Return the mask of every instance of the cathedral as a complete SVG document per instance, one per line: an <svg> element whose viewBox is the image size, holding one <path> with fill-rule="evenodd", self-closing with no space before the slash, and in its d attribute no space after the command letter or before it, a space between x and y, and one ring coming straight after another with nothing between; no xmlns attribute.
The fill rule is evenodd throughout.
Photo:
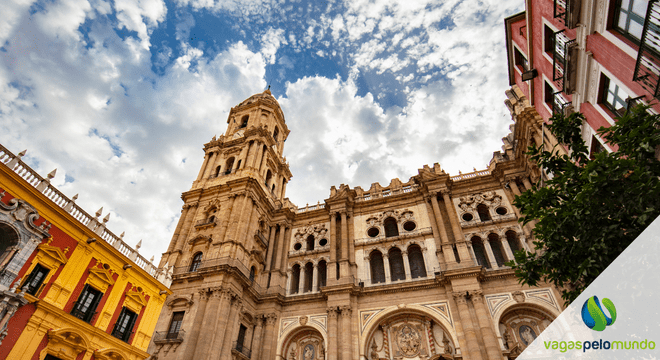
<svg viewBox="0 0 660 360"><path fill-rule="evenodd" d="M162 257L160 268L173 267L171 294L165 301L148 352L157 360L227 360L231 359L286 360L466 359L475 360L515 359L565 307L558 291L553 286L522 287L507 263L519 249L533 250L532 224L522 225L512 199L544 176L524 155L528 145L550 145L542 132L542 119L516 85L507 92L507 103L514 122L501 150L495 153L487 169L459 175L449 175L437 164L425 165L406 182L394 178L387 186L375 183L368 189L343 185L331 187L329 197L316 205L299 208L286 199L286 187L292 176L282 150L290 131L280 106L269 90L256 94L231 109L226 133L204 145L205 159L192 188L182 194L183 211L168 248Z"/></svg>

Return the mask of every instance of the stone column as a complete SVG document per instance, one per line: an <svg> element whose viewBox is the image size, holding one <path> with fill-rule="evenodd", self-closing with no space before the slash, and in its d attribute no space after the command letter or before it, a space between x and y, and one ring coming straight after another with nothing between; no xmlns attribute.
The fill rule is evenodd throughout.
<svg viewBox="0 0 660 360"><path fill-rule="evenodd" d="M464 257L468 264L474 265L474 261L471 261L470 256L464 241L464 237L461 229L459 223L457 215L450 197L448 191L443 191L442 194L445 205L449 218L459 254L462 262Z"/></svg>
<svg viewBox="0 0 660 360"><path fill-rule="evenodd" d="M283 270L282 273L283 274L287 267L288 261L288 256L290 245L289 243L290 241L292 229L288 226L284 226L284 236L283 249L281 257L282 257L281 262Z"/></svg>
<svg viewBox="0 0 660 360"><path fill-rule="evenodd" d="M209 162L207 164L206 168L202 177L202 179L208 179L212 170L213 165L217 156L217 151L214 151L211 155Z"/></svg>
<svg viewBox="0 0 660 360"><path fill-rule="evenodd" d="M283 181L280 195L280 199L282 199L282 201L285 197L286 188L287 182L285 178L283 176Z"/></svg>
<svg viewBox="0 0 660 360"><path fill-rule="evenodd" d="M387 253L384 253L382 254L384 266L385 280L386 284L392 283L391 282L391 276L390 271L391 271L389 263L389 257Z"/></svg>
<svg viewBox="0 0 660 360"><path fill-rule="evenodd" d="M347 238L348 244L348 258L350 264L356 266L355 252L354 233L354 220L353 213L354 212L350 211L347 213L348 219L347 225L348 229L348 234Z"/></svg>
<svg viewBox="0 0 660 360"><path fill-rule="evenodd" d="M275 234L276 230L274 226L270 226L272 227L269 227L269 241L267 255L265 268L266 272L271 270L272 260L273 254L275 250Z"/></svg>
<svg viewBox="0 0 660 360"><path fill-rule="evenodd" d="M281 262L283 255L282 255L284 251L288 251L288 249L284 249L284 240L285 236L286 228L282 222L280 225L280 232L279 236L277 253L275 261L275 265L274 269L276 270L280 270L281 268Z"/></svg>
<svg viewBox="0 0 660 360"><path fill-rule="evenodd" d="M439 250L442 248L442 241L440 237L440 232L439 232L435 214L434 215L434 210L429 202L430 201L429 197L425 197L424 201L427 211L429 215L429 222L431 225L433 236L435 241L436 249Z"/></svg>
<svg viewBox="0 0 660 360"><path fill-rule="evenodd" d="M185 204L183 209L187 209L186 216L174 250L177 251L181 251L185 242L188 233L194 219L194 214L195 216L197 204L195 203L193 204Z"/></svg>
<svg viewBox="0 0 660 360"><path fill-rule="evenodd" d="M261 360L272 360L273 358L271 355L273 343L273 338L275 334L275 324L277 319L277 315L275 313L271 313L266 315L266 325L264 337L264 342L262 348Z"/></svg>
<svg viewBox="0 0 660 360"><path fill-rule="evenodd" d="M198 360L203 360L207 359L212 342L217 320L220 301L222 295L219 289L214 289L210 298L206 305L206 309L198 339L193 359Z"/></svg>
<svg viewBox="0 0 660 360"><path fill-rule="evenodd" d="M437 198L437 193L431 194L431 198L433 213L435 215L435 219L443 244L445 244L449 242L446 228L442 217Z"/></svg>
<svg viewBox="0 0 660 360"><path fill-rule="evenodd" d="M215 330L211 330L214 338L212 347L214 350L209 352L209 356L208 359L218 359L220 354L216 351L223 348L223 338L228 328L227 320L229 316L230 305L232 293L227 289L219 289L213 294L220 298L219 309L215 311L218 313L218 318L214 320L216 321Z"/></svg>
<svg viewBox="0 0 660 360"><path fill-rule="evenodd" d="M288 270L287 271L287 277L286 290L286 294L289 295L291 294L292 278L292 270L290 269Z"/></svg>
<svg viewBox="0 0 660 360"><path fill-rule="evenodd" d="M328 279L335 282L336 276L337 257L336 252L337 241L336 230L336 212L330 212L330 261L328 264L327 269L328 275Z"/></svg>
<svg viewBox="0 0 660 360"><path fill-rule="evenodd" d="M251 346L252 352L254 355L255 359L259 360L258 359L261 353L261 342L263 330L263 326L264 316L262 315L256 315L255 318L256 324L253 333L253 338Z"/></svg>
<svg viewBox="0 0 660 360"><path fill-rule="evenodd" d="M253 141L251 145L249 143L248 145L248 149L246 157L245 166L244 165L245 168L250 167L252 167L252 163L254 162L255 154L257 152L257 148L258 144L256 141Z"/></svg>
<svg viewBox="0 0 660 360"><path fill-rule="evenodd" d="M259 165L259 171L261 175L265 180L265 175L267 166L266 165L268 157L268 149L267 147L265 151L263 151L260 167Z"/></svg>
<svg viewBox="0 0 660 360"><path fill-rule="evenodd" d="M200 331L202 327L202 323L205 318L205 313L209 297L208 289L201 289L199 292L199 298L192 329L188 332L188 336L185 340L187 343L184 353L181 360L193 360L193 356L195 352L199 338L198 338Z"/></svg>
<svg viewBox="0 0 660 360"><path fill-rule="evenodd" d="M341 220L341 246L340 273L340 277L345 277L349 275L348 266L348 232L347 215L345 211L340 212Z"/></svg>
<svg viewBox="0 0 660 360"><path fill-rule="evenodd" d="M299 279L298 287L299 291L298 293L300 294L304 294L305 293L306 277L306 267L303 265L301 268Z"/></svg>
<svg viewBox="0 0 660 360"><path fill-rule="evenodd" d="M313 273L312 288L312 292L314 292L314 293L318 291L318 263L314 263L313 266Z"/></svg>
<svg viewBox="0 0 660 360"><path fill-rule="evenodd" d="M514 261L515 259L512 251L506 237L504 236L505 237L500 236L499 239L501 243L505 253L506 259L508 261Z"/></svg>
<svg viewBox="0 0 660 360"><path fill-rule="evenodd" d="M223 210L222 208L220 216L222 219L218 233L217 239L213 241L214 246L221 243L224 241L228 226L233 207L235 202L236 194L234 194L229 196L228 203Z"/></svg>
<svg viewBox="0 0 660 360"><path fill-rule="evenodd" d="M484 303L482 291L478 290L471 293L471 297L477 317L482 336L483 336L483 341L489 360L500 360L503 358L498 341L493 330L492 323L492 319Z"/></svg>
<svg viewBox="0 0 660 360"><path fill-rule="evenodd" d="M484 246L489 263L490 262L493 269L498 269L499 267L497 263L491 248L489 240L486 238L487 239L482 239L482 242Z"/></svg>
<svg viewBox="0 0 660 360"><path fill-rule="evenodd" d="M353 337L352 334L351 318L352 310L350 306L344 306L340 307L342 322L342 360L352 359L352 341Z"/></svg>
<svg viewBox="0 0 660 360"><path fill-rule="evenodd" d="M460 324L462 325L470 355L470 360L483 360L475 331L466 299L466 292L454 292L453 296L457 305L460 319Z"/></svg>
<svg viewBox="0 0 660 360"><path fill-rule="evenodd" d="M367 281L365 281L366 283L370 284L374 283L372 281L370 269L370 258L368 254L365 254L364 258L364 262L366 273L366 277Z"/></svg>
<svg viewBox="0 0 660 360"><path fill-rule="evenodd" d="M203 163L198 174L197 181L201 180L206 169L208 163L211 156L207 153L206 152L205 157Z"/></svg>
<svg viewBox="0 0 660 360"><path fill-rule="evenodd" d="M402 251L402 255L404 267L405 275L407 280L408 280L412 279L410 268L410 266L407 251Z"/></svg>
<svg viewBox="0 0 660 360"><path fill-rule="evenodd" d="M328 355L327 360L337 360L338 351L337 326L338 325L337 318L337 307L328 307L326 310L328 314Z"/></svg>
<svg viewBox="0 0 660 360"><path fill-rule="evenodd" d="M177 243L178 238L180 234L181 229L183 225L184 224L190 208L184 205L182 208L181 213L180 219L178 223L167 251L169 253L175 250ZM0 270L4 265L6 264L0 264Z"/></svg>
<svg viewBox="0 0 660 360"><path fill-rule="evenodd" d="M232 349L235 331L237 327L238 321L238 317L241 311L242 307L242 300L237 298L231 305L231 309L224 336L222 347L221 355L220 360L228 360L232 359L231 353L231 349Z"/></svg>

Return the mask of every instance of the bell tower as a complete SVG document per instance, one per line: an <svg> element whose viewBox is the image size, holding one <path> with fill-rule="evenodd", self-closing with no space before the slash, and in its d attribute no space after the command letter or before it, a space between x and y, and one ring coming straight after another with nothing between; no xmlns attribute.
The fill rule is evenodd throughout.
<svg viewBox="0 0 660 360"><path fill-rule="evenodd" d="M247 99L231 109L228 118L226 132L218 138L214 137L204 145L205 158L197 177L190 190L181 195L184 202L182 214L169 247L161 261L161 265L167 263L179 268L189 266L202 253L202 262L220 258L238 259L247 268L264 263L268 245L268 227L270 215L274 210L282 208L285 201L286 185L292 176L286 159L282 156L284 143L290 132L285 122L284 116L278 103L268 89Z"/></svg>

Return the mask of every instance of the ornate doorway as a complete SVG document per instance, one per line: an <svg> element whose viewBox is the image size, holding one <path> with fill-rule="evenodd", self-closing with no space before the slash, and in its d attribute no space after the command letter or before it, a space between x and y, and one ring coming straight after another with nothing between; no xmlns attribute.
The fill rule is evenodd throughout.
<svg viewBox="0 0 660 360"><path fill-rule="evenodd" d="M287 360L322 360L326 358L326 345L323 337L319 331L311 327L307 326L308 327L302 327L288 335L285 341L282 354L283 358Z"/></svg>

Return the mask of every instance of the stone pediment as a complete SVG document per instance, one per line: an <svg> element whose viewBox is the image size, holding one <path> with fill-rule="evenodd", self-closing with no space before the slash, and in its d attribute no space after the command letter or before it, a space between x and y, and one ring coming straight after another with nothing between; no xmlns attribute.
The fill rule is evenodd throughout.
<svg viewBox="0 0 660 360"><path fill-rule="evenodd" d="M88 281L91 285L105 293L108 287L112 285L116 282L114 281L111 270L96 267L89 268L89 275Z"/></svg>
<svg viewBox="0 0 660 360"><path fill-rule="evenodd" d="M61 264L66 264L68 260L66 254L69 249L68 247L63 250L57 247L50 245L52 238L46 243L38 246L38 250L39 252L37 256L42 264L52 269L57 269Z"/></svg>
<svg viewBox="0 0 660 360"><path fill-rule="evenodd" d="M190 307L195 302L192 300L192 296L177 296L167 301L166 304L170 309L176 307Z"/></svg>
<svg viewBox="0 0 660 360"><path fill-rule="evenodd" d="M141 293L132 289L127 292L125 300L125 306L132 310L138 315L142 309L147 303L145 296Z"/></svg>
<svg viewBox="0 0 660 360"><path fill-rule="evenodd" d="M195 244L207 242L211 242L212 240L212 236L208 235L197 235L188 241L189 244Z"/></svg>
<svg viewBox="0 0 660 360"><path fill-rule="evenodd" d="M98 350L94 350L94 358L100 360L128 360L129 358L123 353L119 350L115 349L102 349Z"/></svg>

